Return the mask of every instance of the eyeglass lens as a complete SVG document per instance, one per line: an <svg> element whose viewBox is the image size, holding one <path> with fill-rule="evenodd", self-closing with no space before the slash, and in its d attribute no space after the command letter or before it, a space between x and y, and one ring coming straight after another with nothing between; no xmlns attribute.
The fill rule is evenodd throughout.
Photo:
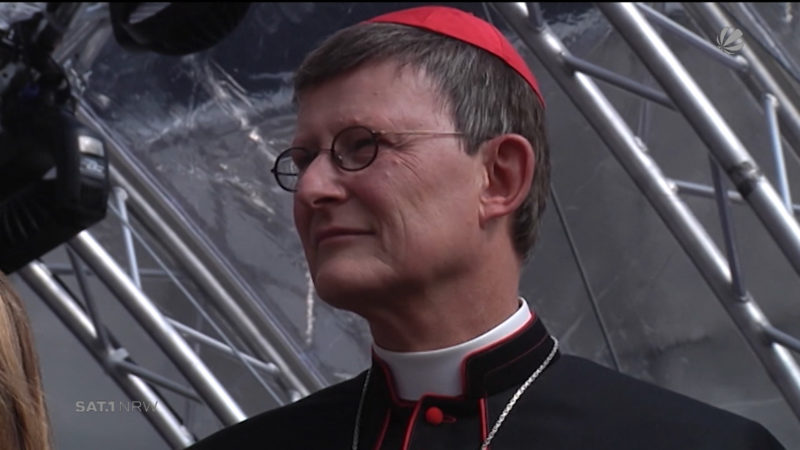
<svg viewBox="0 0 800 450"><path fill-rule="evenodd" d="M332 145L333 160L336 165L344 170L353 171L360 170L366 167L374 160L377 150L377 143L375 135L367 128L358 126L344 129L335 136ZM284 151L277 160L273 171L280 185L288 190L294 191L299 177L311 163L318 153L300 147L296 147Z"/></svg>

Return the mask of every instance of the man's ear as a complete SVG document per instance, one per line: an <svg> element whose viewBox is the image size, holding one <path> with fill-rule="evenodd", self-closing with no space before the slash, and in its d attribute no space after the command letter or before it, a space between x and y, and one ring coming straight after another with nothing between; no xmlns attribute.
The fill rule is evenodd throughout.
<svg viewBox="0 0 800 450"><path fill-rule="evenodd" d="M480 222L482 226L493 219L512 214L523 202L527 196L531 187L534 168L536 163L532 144L525 138L518 134L505 134L486 141L481 146L484 169L484 184L481 192L480 205Z"/></svg>

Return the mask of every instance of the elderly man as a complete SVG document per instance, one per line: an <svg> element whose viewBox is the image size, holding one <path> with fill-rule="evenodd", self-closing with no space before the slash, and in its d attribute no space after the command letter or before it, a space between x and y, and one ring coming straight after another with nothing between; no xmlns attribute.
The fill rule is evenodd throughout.
<svg viewBox="0 0 800 450"><path fill-rule="evenodd" d="M280 154L272 171L280 185L293 193L295 221L317 292L328 304L354 312L367 319L374 339L372 367L355 378L222 431L198 444L195 449L637 449L772 449L783 448L763 427L746 419L619 374L582 359L558 353L558 343L517 292L522 264L532 247L548 191L549 164L543 117L544 103L537 82L523 60L497 29L472 15L447 7L419 7L381 16L338 32L308 56L296 74L297 130L292 147Z"/></svg>

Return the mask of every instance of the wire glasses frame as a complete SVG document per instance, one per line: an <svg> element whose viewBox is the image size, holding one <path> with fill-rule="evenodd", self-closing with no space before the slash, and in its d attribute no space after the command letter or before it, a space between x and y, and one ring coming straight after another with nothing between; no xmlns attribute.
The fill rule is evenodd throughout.
<svg viewBox="0 0 800 450"><path fill-rule="evenodd" d="M359 171L369 166L376 159L381 137L391 135L456 136L464 136L462 132L446 132L423 130L393 131L375 131L363 126L351 126L340 131L334 137L329 151L334 164L341 169L347 171ZM302 147L291 147L281 152L277 158L271 171L279 185L285 190L291 192L296 192L296 187L300 177L318 154L326 150L313 151Z"/></svg>

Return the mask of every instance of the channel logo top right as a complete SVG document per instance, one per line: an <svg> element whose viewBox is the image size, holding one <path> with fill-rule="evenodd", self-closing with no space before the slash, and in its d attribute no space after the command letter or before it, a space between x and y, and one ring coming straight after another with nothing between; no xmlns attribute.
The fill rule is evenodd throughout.
<svg viewBox="0 0 800 450"><path fill-rule="evenodd" d="M717 45L721 50L730 55L734 55L742 49L744 45L744 43L741 30L727 26L721 30L716 39Z"/></svg>

